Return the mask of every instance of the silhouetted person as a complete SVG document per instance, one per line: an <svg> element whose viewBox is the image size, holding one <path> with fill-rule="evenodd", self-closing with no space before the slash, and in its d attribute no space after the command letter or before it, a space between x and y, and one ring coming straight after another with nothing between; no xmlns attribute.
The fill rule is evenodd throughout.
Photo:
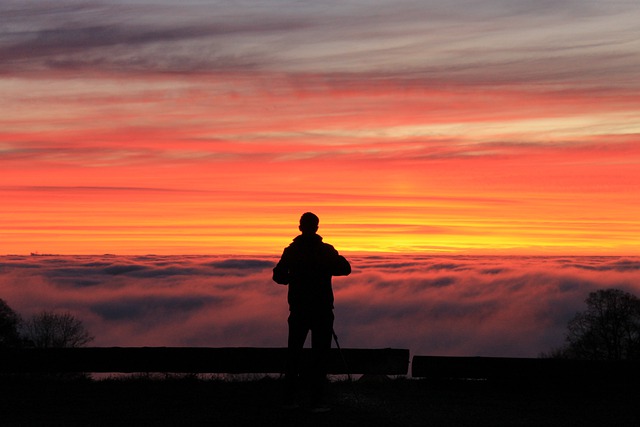
<svg viewBox="0 0 640 427"><path fill-rule="evenodd" d="M311 331L312 361L311 375L312 395L312 404L319 408L324 405L324 390L327 372L327 364L331 346L334 319L333 308L334 297L331 280L332 276L345 276L351 273L351 267L348 261L336 251L334 247L322 241L322 237L317 234L319 219L315 214L308 212L301 216L299 226L300 233L284 251L279 262L273 270L273 280L277 283L289 286L288 293L289 315L288 354L285 375L285 399L287 404L295 404L294 400L300 369L301 353L309 331Z"/></svg>

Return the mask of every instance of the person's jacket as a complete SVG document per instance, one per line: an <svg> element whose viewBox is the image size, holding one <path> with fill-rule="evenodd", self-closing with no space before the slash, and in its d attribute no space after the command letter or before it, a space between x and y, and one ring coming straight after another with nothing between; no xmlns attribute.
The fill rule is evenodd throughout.
<svg viewBox="0 0 640 427"><path fill-rule="evenodd" d="M345 276L351 273L351 267L349 263L333 246L322 241L322 237L316 234L303 234L296 237L289 246L285 248L280 260L273 270L273 279L277 284L289 285L288 294L288 301L290 310L308 310L333 308L334 298L331 281L331 276Z"/></svg>

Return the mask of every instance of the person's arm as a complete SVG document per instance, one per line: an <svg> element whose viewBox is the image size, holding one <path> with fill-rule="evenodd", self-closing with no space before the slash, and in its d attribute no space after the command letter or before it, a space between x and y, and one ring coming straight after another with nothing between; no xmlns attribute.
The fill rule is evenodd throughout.
<svg viewBox="0 0 640 427"><path fill-rule="evenodd" d="M333 264L332 273L333 276L348 276L351 272L351 268L350 264L345 257L337 254Z"/></svg>
<svg viewBox="0 0 640 427"><path fill-rule="evenodd" d="M338 251L332 246L328 244L329 265L329 269L332 276L348 276L351 272L351 267L349 263L344 256L339 255Z"/></svg>
<svg viewBox="0 0 640 427"><path fill-rule="evenodd" d="M280 260L274 268L273 273L272 279L277 283L283 285L288 285L290 280L288 264L286 260L287 256L286 255L286 249L282 255Z"/></svg>

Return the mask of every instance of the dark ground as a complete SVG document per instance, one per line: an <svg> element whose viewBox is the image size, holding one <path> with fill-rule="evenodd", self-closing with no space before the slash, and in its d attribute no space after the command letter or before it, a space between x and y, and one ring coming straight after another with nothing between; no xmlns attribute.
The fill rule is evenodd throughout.
<svg viewBox="0 0 640 427"><path fill-rule="evenodd" d="M0 426L294 426L587 426L640 426L640 389L631 385L622 386L589 384L569 385L494 383L483 381L453 381L433 383L427 380L410 380L401 378L387 381L350 383L346 381L333 382L330 386L331 412L313 415L304 404L300 409L286 410L281 407L280 381L272 378L255 379L246 381L228 381L217 379L200 379L193 377L154 379L144 377L95 381L78 379L49 379L0 376Z"/></svg>

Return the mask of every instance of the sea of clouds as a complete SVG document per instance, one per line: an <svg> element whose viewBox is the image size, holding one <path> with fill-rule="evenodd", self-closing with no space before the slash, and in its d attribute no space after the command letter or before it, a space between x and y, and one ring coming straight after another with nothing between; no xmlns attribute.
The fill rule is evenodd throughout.
<svg viewBox="0 0 640 427"><path fill-rule="evenodd" d="M348 257L354 270L350 276L334 278L336 329L342 347L379 348L409 348L414 355L533 357L563 344L567 323L575 313L585 308L584 300L592 290L615 287L640 296L640 257L532 257L372 255ZM280 347L286 345L287 323L286 287L272 283L271 273L278 257L164 256L0 256L0 298L24 318L44 310L70 312L83 321L95 339L91 346L235 346Z"/></svg>

